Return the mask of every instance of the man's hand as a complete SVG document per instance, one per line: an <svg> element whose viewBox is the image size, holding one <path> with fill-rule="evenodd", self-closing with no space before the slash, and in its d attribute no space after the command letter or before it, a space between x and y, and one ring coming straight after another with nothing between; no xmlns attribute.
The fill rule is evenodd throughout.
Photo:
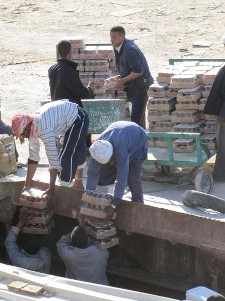
<svg viewBox="0 0 225 301"><path fill-rule="evenodd" d="M26 210L23 209L20 213L19 220L16 226L17 228L21 229L27 221L31 220L31 219L35 216L33 215Z"/></svg>
<svg viewBox="0 0 225 301"><path fill-rule="evenodd" d="M104 220L107 221L108 221L112 220L115 210L112 206L107 206L109 207L106 207L104 211L106 214L106 216Z"/></svg>
<svg viewBox="0 0 225 301"><path fill-rule="evenodd" d="M46 199L48 203L48 208L52 208L53 207L54 199L54 190L53 190L49 188L42 194L42 197Z"/></svg>
<svg viewBox="0 0 225 301"><path fill-rule="evenodd" d="M22 192L30 190L31 187L28 187L25 185L22 190Z"/></svg>
<svg viewBox="0 0 225 301"><path fill-rule="evenodd" d="M115 89L122 89L123 88L125 83L123 78L121 79L119 79L115 86Z"/></svg>

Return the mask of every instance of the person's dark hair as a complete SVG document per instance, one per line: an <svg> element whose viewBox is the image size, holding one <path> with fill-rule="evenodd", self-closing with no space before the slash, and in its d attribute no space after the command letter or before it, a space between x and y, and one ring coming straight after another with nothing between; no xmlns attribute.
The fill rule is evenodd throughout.
<svg viewBox="0 0 225 301"><path fill-rule="evenodd" d="M225 297L223 295L219 294L214 294L216 295L213 295L207 298L207 301L224 301L225 299Z"/></svg>
<svg viewBox="0 0 225 301"><path fill-rule="evenodd" d="M75 247L83 249L87 247L88 241L88 236L84 228L80 226L76 226L73 230L71 234L71 245Z"/></svg>
<svg viewBox="0 0 225 301"><path fill-rule="evenodd" d="M57 46L57 49L58 53L61 57L65 57L66 56L70 53L71 49L71 42L67 40L63 40L59 42Z"/></svg>
<svg viewBox="0 0 225 301"><path fill-rule="evenodd" d="M20 232L18 236L17 241L16 241L18 246L20 250L24 249L28 254L33 255L37 254L40 248L40 237L37 235L22 233Z"/></svg>
<svg viewBox="0 0 225 301"><path fill-rule="evenodd" d="M120 34L120 35L124 35L125 37L125 29L121 26L115 26L113 27L112 27L110 31L112 32L116 32Z"/></svg>

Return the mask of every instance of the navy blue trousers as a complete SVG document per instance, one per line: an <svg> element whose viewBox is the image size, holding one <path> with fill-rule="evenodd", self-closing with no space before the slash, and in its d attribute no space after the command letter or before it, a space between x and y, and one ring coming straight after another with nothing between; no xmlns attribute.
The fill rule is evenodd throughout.
<svg viewBox="0 0 225 301"><path fill-rule="evenodd" d="M140 78L141 79L136 79L135 83L133 83L126 88L128 101L132 103L131 120L132 121L136 123L144 129L146 125L145 118L146 107L148 99L147 91L148 89L145 82Z"/></svg>
<svg viewBox="0 0 225 301"><path fill-rule="evenodd" d="M82 108L78 107L78 115L76 119L72 125L65 134L64 138L64 142L61 150L59 155L59 159L61 164L62 169L60 173L59 177L62 181L71 182L76 174L77 167L85 162L86 158L86 139L89 123L89 118L86 112Z"/></svg>

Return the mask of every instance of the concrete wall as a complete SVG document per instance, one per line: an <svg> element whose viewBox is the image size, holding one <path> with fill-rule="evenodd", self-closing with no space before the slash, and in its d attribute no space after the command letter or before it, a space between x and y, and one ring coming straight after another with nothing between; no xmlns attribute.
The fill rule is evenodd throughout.
<svg viewBox="0 0 225 301"><path fill-rule="evenodd" d="M225 281L224 260L225 256L224 247L225 238L224 231L224 223L194 215L181 213L146 205L138 205L131 202L124 201L118 209L116 224L120 241L119 245L115 246L110 249L110 259L108 269L109 273L116 275L149 283L155 285L177 290L184 291L192 287L201 285L209 287L217 291L225 292ZM75 218L81 202L82 191L78 191L61 187L56 187L54 211L55 226L51 234L42 236L43 243L48 246L51 250L55 264L53 273L59 273L56 268L58 264L61 268L60 273L64 274L62 263L57 253L55 245L60 236L69 232L79 223ZM22 182L13 183L8 183L0 184L0 220L8 226L16 209L16 205L19 205L19 196L22 190L23 184ZM36 188L46 189L48 185L46 183L34 182ZM130 231L134 234L128 235Z"/></svg>

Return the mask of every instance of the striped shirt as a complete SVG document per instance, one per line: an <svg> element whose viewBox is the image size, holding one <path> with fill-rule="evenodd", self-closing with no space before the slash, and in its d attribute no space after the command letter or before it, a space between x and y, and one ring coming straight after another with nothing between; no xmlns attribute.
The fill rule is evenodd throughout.
<svg viewBox="0 0 225 301"><path fill-rule="evenodd" d="M40 147L39 138L42 140L45 146L46 153L49 163L49 169L61 169L58 154L56 143L56 137L60 136L65 134L66 132L72 125L76 119L78 114L78 108L77 104L69 102L68 100L58 100L47 104L42 106L39 110L35 112L34 117L34 129L35 127L34 137L29 139L29 159L36 161L40 161Z"/></svg>

